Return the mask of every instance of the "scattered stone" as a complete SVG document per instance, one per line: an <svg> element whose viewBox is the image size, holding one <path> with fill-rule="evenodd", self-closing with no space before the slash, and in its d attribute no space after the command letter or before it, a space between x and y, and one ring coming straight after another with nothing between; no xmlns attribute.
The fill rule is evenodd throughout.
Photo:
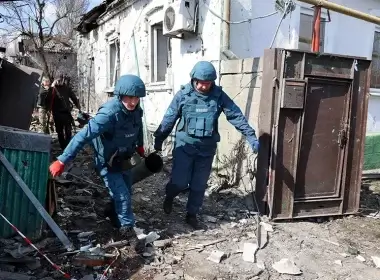
<svg viewBox="0 0 380 280"><path fill-rule="evenodd" d="M250 262L254 263L256 260L256 252L258 248L257 244L251 243L244 243L243 252L243 256L242 256L244 261L249 262Z"/></svg>
<svg viewBox="0 0 380 280"><path fill-rule="evenodd" d="M340 253L341 256L345 258L349 257L349 254L345 253Z"/></svg>
<svg viewBox="0 0 380 280"><path fill-rule="evenodd" d="M50 277L45 277L43 278L39 279L41 280L54 280L54 278Z"/></svg>
<svg viewBox="0 0 380 280"><path fill-rule="evenodd" d="M218 220L217 218L211 216L205 215L204 214L202 218L204 222L216 223Z"/></svg>
<svg viewBox="0 0 380 280"><path fill-rule="evenodd" d="M264 262L262 261L257 261L257 263L256 264L259 269L264 270L266 268Z"/></svg>
<svg viewBox="0 0 380 280"><path fill-rule="evenodd" d="M90 232L82 232L77 235L78 239L84 239L89 237L95 234L93 231L88 231Z"/></svg>
<svg viewBox="0 0 380 280"><path fill-rule="evenodd" d="M338 266L343 266L342 261L340 260L336 260L335 259L334 264L340 265Z"/></svg>
<svg viewBox="0 0 380 280"><path fill-rule="evenodd" d="M6 246L13 245L16 241L12 239L8 239L0 238L0 243Z"/></svg>
<svg viewBox="0 0 380 280"><path fill-rule="evenodd" d="M351 246L349 246L347 250L348 254L352 255L354 256L359 255L360 251L356 248Z"/></svg>
<svg viewBox="0 0 380 280"><path fill-rule="evenodd" d="M239 222L239 223L244 225L248 224L248 220L246 219L241 219Z"/></svg>
<svg viewBox="0 0 380 280"><path fill-rule="evenodd" d="M237 238L233 238L233 242L238 242L240 240Z"/></svg>
<svg viewBox="0 0 380 280"><path fill-rule="evenodd" d="M214 250L207 259L215 263L220 263L225 256L226 256L224 252L218 250Z"/></svg>
<svg viewBox="0 0 380 280"><path fill-rule="evenodd" d="M286 258L284 258L277 262L272 265L273 269L274 269L281 274L295 275L299 275L302 274L302 271L296 266L294 262Z"/></svg>
<svg viewBox="0 0 380 280"><path fill-rule="evenodd" d="M374 263L376 267L376 268L380 268L380 257L374 256L371 257L371 258Z"/></svg>
<svg viewBox="0 0 380 280"><path fill-rule="evenodd" d="M145 238L145 244L147 244L152 243L160 238L160 236L155 232L149 232L149 233Z"/></svg>
<svg viewBox="0 0 380 280"><path fill-rule="evenodd" d="M272 232L274 231L272 225L269 224L264 222L260 222L260 225L268 232Z"/></svg>
<svg viewBox="0 0 380 280"><path fill-rule="evenodd" d="M172 245L172 241L170 239L167 239L163 240L157 240L153 242L153 245L158 248L166 248L171 246Z"/></svg>
<svg viewBox="0 0 380 280"><path fill-rule="evenodd" d="M359 255L357 255L356 258L357 259L362 262L365 262L365 258L363 256Z"/></svg>
<svg viewBox="0 0 380 280"><path fill-rule="evenodd" d="M187 274L184 274L184 280L200 280Z"/></svg>
<svg viewBox="0 0 380 280"><path fill-rule="evenodd" d="M234 228L237 227L238 224L234 222L233 222L230 224L230 228Z"/></svg>

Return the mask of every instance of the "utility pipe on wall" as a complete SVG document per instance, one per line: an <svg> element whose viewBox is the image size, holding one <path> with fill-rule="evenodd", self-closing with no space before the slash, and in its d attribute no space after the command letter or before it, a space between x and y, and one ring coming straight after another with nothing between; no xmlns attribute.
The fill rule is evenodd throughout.
<svg viewBox="0 0 380 280"><path fill-rule="evenodd" d="M229 24L231 17L231 0L224 0L223 19L224 17L223 26L223 31L222 29L223 35L223 43L222 50L229 50L230 48L230 22Z"/></svg>
<svg viewBox="0 0 380 280"><path fill-rule="evenodd" d="M323 7L332 11L334 11L343 14L369 22L376 24L380 24L380 17L378 17L368 14L340 5L324 0L299 0L299 1L313 5Z"/></svg>
<svg viewBox="0 0 380 280"><path fill-rule="evenodd" d="M320 50L320 41L321 33L320 35L321 17L321 6L316 6L314 9L314 16L313 25L312 40L311 51L315 52L319 52Z"/></svg>

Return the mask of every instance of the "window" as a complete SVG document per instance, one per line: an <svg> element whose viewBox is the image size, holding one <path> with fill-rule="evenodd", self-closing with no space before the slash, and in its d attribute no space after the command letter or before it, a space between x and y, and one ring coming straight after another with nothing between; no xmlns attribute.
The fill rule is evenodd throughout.
<svg viewBox="0 0 380 280"><path fill-rule="evenodd" d="M372 55L372 65L371 72L370 87L380 89L380 31L375 31Z"/></svg>
<svg viewBox="0 0 380 280"><path fill-rule="evenodd" d="M115 40L110 43L109 48L109 69L108 74L109 72L108 81L108 85L109 87L113 87L115 83L115 81L119 78L120 74L120 44L119 40Z"/></svg>
<svg viewBox="0 0 380 280"><path fill-rule="evenodd" d="M310 51L311 49L312 40L313 22L313 16L308 14L301 13L300 18L299 39L299 44L298 48L301 50L306 51ZM324 52L325 25L325 18L321 17L320 36L320 52Z"/></svg>
<svg viewBox="0 0 380 280"><path fill-rule="evenodd" d="M163 36L163 26L162 22L151 26L151 82L165 82L165 77L167 72L168 62L168 37Z"/></svg>

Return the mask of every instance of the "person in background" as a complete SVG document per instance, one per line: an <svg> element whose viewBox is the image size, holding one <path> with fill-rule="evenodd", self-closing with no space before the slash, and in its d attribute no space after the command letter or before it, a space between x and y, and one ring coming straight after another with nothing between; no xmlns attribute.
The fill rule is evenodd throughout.
<svg viewBox="0 0 380 280"><path fill-rule="evenodd" d="M72 90L68 85L66 79L68 77L60 73L56 78L52 85L52 89L49 94L46 100L49 107L52 113L55 125L56 131L61 149L64 150L68 144L71 139L72 135L72 130L73 118L71 114L72 108L72 103L69 101L71 100L80 112L81 108L78 99Z"/></svg>
<svg viewBox="0 0 380 280"><path fill-rule="evenodd" d="M90 142L95 152L95 161L96 167L106 186L113 200L115 209L119 222L119 232L122 238L130 241L131 246L135 248L136 252L140 252L145 248L145 244L141 243L137 238L134 228L135 221L131 203L132 188L131 173L129 169L125 169L125 163L137 152L140 156L144 157L143 133L142 120L143 112L139 104L139 99L146 96L145 86L143 82L138 76L132 75L125 75L120 77L115 86L114 95L116 96L99 108L95 117L90 119L87 125L74 136L64 151L50 167L50 171L53 176L58 176L62 174L67 163L74 159L78 152L82 149L85 144Z"/></svg>
<svg viewBox="0 0 380 280"><path fill-rule="evenodd" d="M225 92L218 86L214 84L217 77L215 67L208 61L199 61L193 68L190 74L191 81L187 84L176 94L167 110L159 127L154 133L155 141L154 148L158 151L162 150L163 141L169 136L177 120L179 120L175 137L175 145L173 153L173 163L170 181L166 186L166 195L163 206L165 214L171 213L173 200L179 193L188 188L191 189L188 196L186 222L195 229L199 229L197 215L202 205L207 184L212 168L212 164L220 137L218 130L218 119L222 111L226 116L228 121L246 137L254 152L258 151L259 143L254 130L248 123L241 110Z"/></svg>
<svg viewBox="0 0 380 280"><path fill-rule="evenodd" d="M37 105L38 111L39 123L42 129L38 132L42 132L47 134L49 133L47 119L47 114L48 108L46 100L47 100L47 96L52 93L51 92L52 88L50 87L51 83L50 79L47 77L45 75L42 79L40 90L37 99Z"/></svg>

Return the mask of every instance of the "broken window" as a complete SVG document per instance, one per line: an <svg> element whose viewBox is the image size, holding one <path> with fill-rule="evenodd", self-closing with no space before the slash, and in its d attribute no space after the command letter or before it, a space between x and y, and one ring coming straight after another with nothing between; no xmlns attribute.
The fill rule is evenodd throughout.
<svg viewBox="0 0 380 280"><path fill-rule="evenodd" d="M380 32L375 30L373 47L372 54L372 63L371 74L370 87L373 88L380 88Z"/></svg>
<svg viewBox="0 0 380 280"><path fill-rule="evenodd" d="M300 18L299 39L299 43L298 48L301 50L306 51L310 51L311 49L312 42L313 22L313 16L308 14L301 13ZM321 16L320 31L320 52L324 52L325 30L325 18Z"/></svg>
<svg viewBox="0 0 380 280"><path fill-rule="evenodd" d="M120 44L119 40L114 40L116 41L111 42L109 46L109 69L108 74L109 72L108 83L109 87L113 87L114 86L117 79L119 78L120 74Z"/></svg>
<svg viewBox="0 0 380 280"><path fill-rule="evenodd" d="M165 77L167 72L168 62L168 45L169 41L167 36L163 36L163 26L162 22L151 26L151 82L165 82Z"/></svg>

